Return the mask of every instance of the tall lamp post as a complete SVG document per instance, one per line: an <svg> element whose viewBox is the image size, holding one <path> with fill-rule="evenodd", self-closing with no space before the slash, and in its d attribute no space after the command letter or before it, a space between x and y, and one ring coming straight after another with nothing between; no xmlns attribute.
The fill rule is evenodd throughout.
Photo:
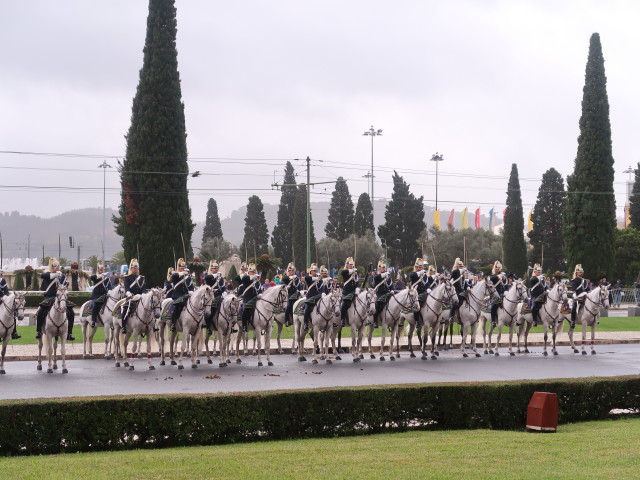
<svg viewBox="0 0 640 480"><path fill-rule="evenodd" d="M363 133L364 136L371 136L371 169L370 173L371 183L371 194L372 212L372 216L374 220L374 230L375 228L375 223L374 210L375 212L374 203L374 170L373 157L374 159L373 150L373 141L374 137L382 135L382 129L375 130L372 124L369 130Z"/></svg>
<svg viewBox="0 0 640 480"><path fill-rule="evenodd" d="M104 262L105 251L104 253L105 243L105 236L106 214L106 168L113 168L106 162L106 158L102 164L97 167L103 169L103 217L102 240L102 256Z"/></svg>
<svg viewBox="0 0 640 480"><path fill-rule="evenodd" d="M437 152L433 154L430 160L436 162L436 191L435 204L436 212L438 209L438 163L444 160L443 155L441 155Z"/></svg>

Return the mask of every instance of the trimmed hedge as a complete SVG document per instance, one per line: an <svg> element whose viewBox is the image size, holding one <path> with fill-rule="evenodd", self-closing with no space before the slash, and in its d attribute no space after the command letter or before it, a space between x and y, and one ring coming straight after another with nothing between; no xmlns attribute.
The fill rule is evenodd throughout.
<svg viewBox="0 0 640 480"><path fill-rule="evenodd" d="M265 440L369 434L414 429L524 429L527 406L534 391L549 391L559 394L560 423L602 419L614 408L640 409L640 376L578 380L528 381L512 383L495 383L420 385L229 394L225 395L157 396L36 400L15 400L0 402L0 455L50 454L64 452L115 450L229 443Z"/></svg>
<svg viewBox="0 0 640 480"><path fill-rule="evenodd" d="M91 299L92 292L78 292L68 291L68 299L72 301L76 306L80 306L87 301ZM37 308L42 301L44 297L42 292L28 292L25 298L25 308Z"/></svg>

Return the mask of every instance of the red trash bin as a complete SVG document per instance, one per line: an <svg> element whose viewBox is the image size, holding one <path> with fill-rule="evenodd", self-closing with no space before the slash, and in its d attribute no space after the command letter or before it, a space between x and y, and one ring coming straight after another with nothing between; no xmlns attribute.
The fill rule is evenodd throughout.
<svg viewBox="0 0 640 480"><path fill-rule="evenodd" d="M558 399L556 393L542 392L534 392L534 393L528 405L526 424L526 428L530 430L550 432L556 432L558 423Z"/></svg>

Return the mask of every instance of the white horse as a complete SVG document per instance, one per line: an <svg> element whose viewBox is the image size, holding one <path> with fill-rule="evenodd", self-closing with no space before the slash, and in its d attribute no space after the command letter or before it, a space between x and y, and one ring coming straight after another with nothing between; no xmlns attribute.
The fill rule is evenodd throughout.
<svg viewBox="0 0 640 480"><path fill-rule="evenodd" d="M96 327L90 327L91 319L91 314L89 311L89 306L92 302L91 300L84 303L80 310L80 319L82 328L83 340L83 358L93 358L93 354L92 349L94 336L100 324L104 327L104 334L105 350L104 359L108 360L112 358L112 348L115 348L115 337L112 333L113 327L113 312L117 302L124 298L125 292L124 286L121 284L107 292L107 297L97 318Z"/></svg>
<svg viewBox="0 0 640 480"><path fill-rule="evenodd" d="M548 291L545 302L539 312L539 318L542 323L544 336L544 344L543 355L547 356L548 333L551 328L552 334L552 351L554 355L558 355L556 347L556 340L558 333L562 328L563 317L560 312L562 304L566 301L567 297L566 292L566 287L564 283L558 282ZM530 311L525 313L521 311L519 318L518 345L517 352L520 353L520 339L524 330L524 353L530 353L528 349L528 335L533 323L533 315Z"/></svg>
<svg viewBox="0 0 640 480"><path fill-rule="evenodd" d="M384 308L380 313L378 318L381 332L380 361L385 361L384 354L387 328L390 333L390 341L388 355L392 361L400 357L400 351L399 340L401 329L399 328L402 312L408 313L412 314L420 309L416 287L408 287L399 292L392 293L389 298ZM371 352L371 345L373 333L373 326L370 326L368 336L369 351ZM393 356L394 340L396 341L397 349L396 357ZM370 353L371 358L375 358L374 354Z"/></svg>
<svg viewBox="0 0 640 480"><path fill-rule="evenodd" d="M482 356L477 352L476 345L476 334L482 307L485 297L489 297L493 300L497 300L499 295L492 284L488 283L484 280L479 280L476 285L467 290L466 300L460 305L457 313L457 317L462 326L461 352L465 358L467 357L466 348L467 333L470 329L471 343L470 349L474 352L476 357Z"/></svg>
<svg viewBox="0 0 640 480"><path fill-rule="evenodd" d="M67 305L68 291L66 285L60 285L57 289L56 297L45 319L45 324L43 327L42 338L39 339L38 346L39 349L37 370L42 370L42 355L43 341L47 346L47 352L48 366L47 373L53 373L53 370L57 369L57 345L60 338L62 363L62 373L68 373L66 366L66 342L68 329L67 312Z"/></svg>
<svg viewBox="0 0 640 480"><path fill-rule="evenodd" d="M609 308L609 294L607 286L600 286L595 288L585 296L585 301L576 315L576 324L581 324L582 328L582 356L587 354L585 349L586 341L586 333L587 327L591 327L591 354L595 356L595 331L598 324L598 320L600 316L600 308ZM569 329L568 334L571 346L575 354L579 352L573 340L574 326Z"/></svg>
<svg viewBox="0 0 640 480"><path fill-rule="evenodd" d="M232 333L237 332L237 319L240 306L240 299L233 294L228 294L222 298L218 314L212 320L215 331L219 339L220 353L220 358L219 367L226 367L230 361L231 341ZM213 363L211 359L211 354L208 345L207 338L205 338L206 353L209 364Z"/></svg>
<svg viewBox="0 0 640 480"><path fill-rule="evenodd" d="M347 311L348 326L350 327L352 340L351 353L353 357L353 362L359 362L364 357L362 355L364 334L366 326L371 324L375 313L375 307L376 297L375 292L371 289L367 288L362 290L354 295L351 305Z"/></svg>
<svg viewBox="0 0 640 480"><path fill-rule="evenodd" d="M288 296L285 284L280 284L270 288L258 295L252 315L248 323L248 330L245 332L241 325L239 325L242 331L236 341L236 362L241 363L239 355L239 345L241 340L246 337L249 331L254 330L254 335L257 339L257 346L258 366L263 366L261 355L262 339L264 334L264 349L268 366L273 366L270 357L271 331L272 331L274 316L273 311L285 308Z"/></svg>
<svg viewBox="0 0 640 480"><path fill-rule="evenodd" d="M156 370L152 363L151 340L154 335L154 330L156 319L160 318L161 312L161 304L163 296L163 290L158 288L153 288L145 293L140 295L135 308L130 308L127 321L127 334L124 335L120 333L120 347L115 356L116 361L115 366L120 367L120 358L125 358L124 367L129 367L129 370L134 370L133 361L136 355L137 347L136 339L144 334L146 336L147 350L147 358L149 370ZM132 353L128 355L127 350L130 337L133 337L133 342Z"/></svg>
<svg viewBox="0 0 640 480"><path fill-rule="evenodd" d="M436 335L440 329L442 313L445 305L454 306L458 304L458 297L454 287L450 280L444 279L428 294L425 302L421 310L421 314L423 322L422 355L422 360L427 360L427 346L428 338L431 338L431 359L436 360L439 354L436 348Z"/></svg>
<svg viewBox="0 0 640 480"><path fill-rule="evenodd" d="M326 360L327 365L333 363L328 357L328 345L330 339L332 346L332 351L336 353L336 360L341 360L341 358L337 353L335 345L335 333L338 328L341 328L340 311L341 294L339 290L335 290L329 294L323 293L314 306L311 315L311 325L313 333L314 347L313 354L314 358L312 364L318 364L318 356L317 352L320 351L319 360Z"/></svg>
<svg viewBox="0 0 640 480"><path fill-rule="evenodd" d="M509 352L510 356L515 356L515 352L513 352L513 335L517 322L521 302L527 302L529 297L524 281L519 279L514 281L510 288L506 292L503 298L502 307L497 310L497 325L490 324L489 332L487 332L487 323L491 321L491 313L483 311L481 315L483 332L484 353L499 356L499 348L502 332L502 328L505 326L509 327ZM495 352L491 349L492 341L492 335L495 328L498 330L495 347Z"/></svg>
<svg viewBox="0 0 640 480"><path fill-rule="evenodd" d="M0 340L2 343L2 349L0 359L0 376L6 373L4 369L4 362L7 346L11 339L11 335L14 327L15 319L21 320L24 318L25 298L26 292L14 292L9 295L3 297L0 303Z"/></svg>
<svg viewBox="0 0 640 480"><path fill-rule="evenodd" d="M201 331L204 324L205 316L210 314L213 300L213 291L209 285L201 285L197 290L190 292L188 297L180 315L180 319L182 327L182 338L180 354L178 360L178 369L184 369L183 362L183 357L185 353L188 337L190 341L191 366L193 369L197 368L199 339L201 339ZM171 341L177 336L177 332L172 332Z"/></svg>

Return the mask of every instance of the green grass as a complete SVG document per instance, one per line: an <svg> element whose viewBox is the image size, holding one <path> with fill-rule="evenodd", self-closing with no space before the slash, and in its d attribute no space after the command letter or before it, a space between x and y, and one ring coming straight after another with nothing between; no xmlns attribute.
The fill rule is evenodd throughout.
<svg viewBox="0 0 640 480"><path fill-rule="evenodd" d="M577 424L561 425L557 433L549 434L490 430L414 432L328 439L317 439L183 448L8 458L0 461L0 474L4 479L45 478L49 479L86 478L123 479L138 478L161 479L225 478L306 479L375 479L379 478L454 479L466 478L483 479L517 478L522 479L570 479L637 478L640 452L640 418L630 418Z"/></svg>

